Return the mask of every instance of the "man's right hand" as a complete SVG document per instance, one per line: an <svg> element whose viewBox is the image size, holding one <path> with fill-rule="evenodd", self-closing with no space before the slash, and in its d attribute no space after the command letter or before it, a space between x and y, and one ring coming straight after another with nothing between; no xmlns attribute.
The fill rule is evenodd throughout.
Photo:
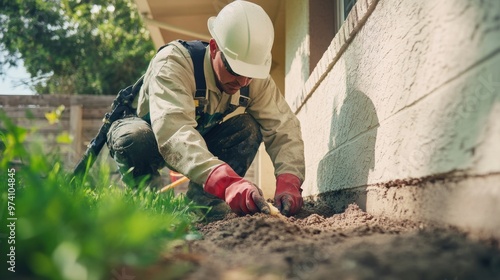
<svg viewBox="0 0 500 280"><path fill-rule="evenodd" d="M254 184L236 174L236 172L227 164L223 164L216 167L210 174L205 183L204 190L209 193L214 195L226 201L234 213L241 214L250 214L258 212L270 213L269 207L262 194L261 190Z"/></svg>

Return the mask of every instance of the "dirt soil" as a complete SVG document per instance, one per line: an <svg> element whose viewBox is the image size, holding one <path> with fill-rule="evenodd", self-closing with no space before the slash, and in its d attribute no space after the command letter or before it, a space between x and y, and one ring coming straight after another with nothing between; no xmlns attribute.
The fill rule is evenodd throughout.
<svg viewBox="0 0 500 280"><path fill-rule="evenodd" d="M165 257L163 264L159 264L154 272L150 270L149 279L155 278L161 274L160 279L315 279L460 279L500 279L500 247L497 239L482 239L474 238L453 228L442 228L409 221L394 221L386 218L373 216L363 211L356 205L352 204L342 213L327 217L312 213L314 209L307 207L296 217L282 219L261 214L242 217L229 217L224 220L201 225L199 229L203 236L203 240L194 240L177 248L176 253ZM172 272L174 266L177 272ZM170 267L167 273L166 266Z"/></svg>

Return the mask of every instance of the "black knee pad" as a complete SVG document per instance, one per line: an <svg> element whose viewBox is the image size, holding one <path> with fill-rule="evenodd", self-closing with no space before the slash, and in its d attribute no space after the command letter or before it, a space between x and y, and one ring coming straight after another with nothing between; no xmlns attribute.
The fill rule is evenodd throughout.
<svg viewBox="0 0 500 280"><path fill-rule="evenodd" d="M108 134L108 142L107 140L108 147L112 152L119 151L128 154L135 154L139 155L147 150L152 150L152 148L157 148L155 137L151 128L148 123L139 118L128 118L119 120L113 123Z"/></svg>
<svg viewBox="0 0 500 280"><path fill-rule="evenodd" d="M107 135L108 139L107 143L111 156L120 164L125 167L134 167L134 176L149 174L156 171L157 168L161 166L163 159L159 153L155 136L149 124L145 121L139 118L127 118L116 121L111 127Z"/></svg>

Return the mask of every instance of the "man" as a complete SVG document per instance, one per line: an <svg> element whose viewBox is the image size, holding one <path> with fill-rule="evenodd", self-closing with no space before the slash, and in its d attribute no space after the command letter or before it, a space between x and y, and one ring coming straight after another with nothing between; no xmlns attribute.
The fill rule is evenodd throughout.
<svg viewBox="0 0 500 280"><path fill-rule="evenodd" d="M304 179L304 153L299 122L286 103L269 74L271 65L271 50L274 38L272 22L261 6L245 1L235 1L223 8L217 16L209 19L208 26L212 38L207 46L203 62L203 71L207 90L203 92L206 105L195 104L196 84L191 56L183 43L175 41L162 48L152 60L144 77L144 82L134 104L137 108L137 116L119 120L113 124L108 135L108 146L127 184L137 186L142 179L152 186L159 187L159 169L165 166L190 178L187 197L202 205L211 207L211 216L222 217L231 210L238 214L269 213L270 209L264 199L261 190L254 184L242 178L253 160L260 144L263 140L274 164L277 180L274 203L284 215L293 215L302 208L301 185ZM249 101L245 112L222 122L222 118L232 111L242 97L239 90L249 85Z"/></svg>

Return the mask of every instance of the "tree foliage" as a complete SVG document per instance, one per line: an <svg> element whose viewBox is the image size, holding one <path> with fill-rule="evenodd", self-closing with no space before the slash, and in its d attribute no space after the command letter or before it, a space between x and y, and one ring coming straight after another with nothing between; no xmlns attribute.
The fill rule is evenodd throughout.
<svg viewBox="0 0 500 280"><path fill-rule="evenodd" d="M149 62L155 51L152 43L132 0L0 0L0 53L0 71L6 67L16 65L21 59L31 77L30 85L37 93L44 94L62 93L89 94L115 94L118 90L135 82L145 71Z"/></svg>

